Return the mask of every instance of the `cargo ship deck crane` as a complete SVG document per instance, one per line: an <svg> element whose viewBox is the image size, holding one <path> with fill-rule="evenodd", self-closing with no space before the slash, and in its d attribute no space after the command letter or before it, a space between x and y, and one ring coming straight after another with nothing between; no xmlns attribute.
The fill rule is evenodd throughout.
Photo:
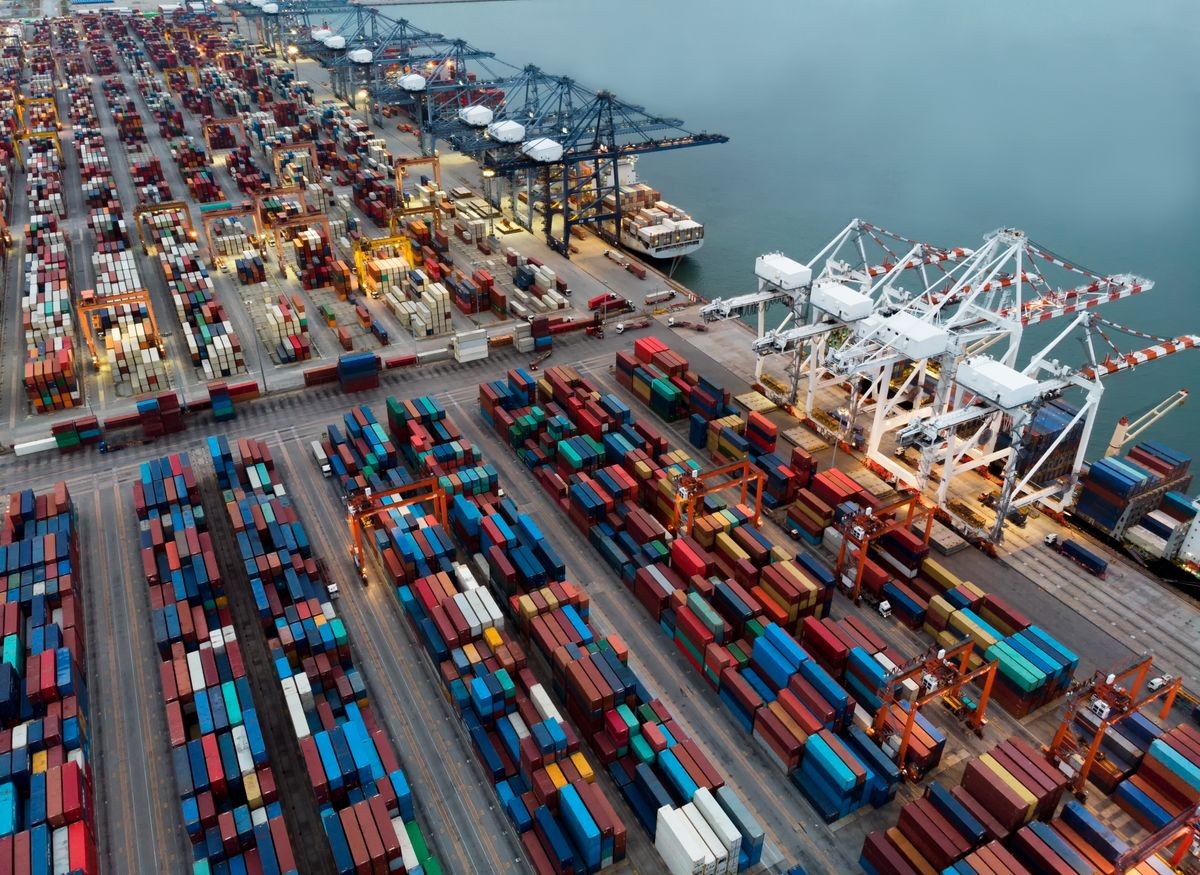
<svg viewBox="0 0 1200 875"><path fill-rule="evenodd" d="M757 528L761 522L762 495L766 477L764 473L747 460L740 460L705 472L681 475L675 482L676 492L670 530L677 534L682 533L690 536L693 530L697 505L704 497L734 488L740 491L739 504L745 504L751 487L755 488L752 525Z"/></svg>
<svg viewBox="0 0 1200 875"><path fill-rule="evenodd" d="M1106 674L1098 671L1089 679L1070 692L1063 710L1063 715L1051 744L1043 749L1049 762L1056 765L1069 765L1073 757L1080 756L1080 764L1067 785L1080 800L1087 797L1087 778L1098 756L1102 740L1109 729L1161 698L1165 699L1159 719L1167 717L1182 686L1182 678L1173 678L1140 698L1138 694L1153 664L1153 657L1147 654L1119 672ZM1084 706L1089 707L1101 721L1085 752L1080 749L1071 733L1076 714ZM1127 687L1121 683L1131 677L1133 681Z"/></svg>
<svg viewBox="0 0 1200 875"><path fill-rule="evenodd" d="M1185 403L1189 395L1188 389L1180 389L1131 422L1125 415L1119 420L1105 452L1105 457L1113 457L1119 454L1123 447L1133 441L1167 414Z"/></svg>
<svg viewBox="0 0 1200 875"><path fill-rule="evenodd" d="M447 524L447 497L437 478L426 478L421 480L383 491L373 492L368 488L362 494L350 497L347 502L347 522L351 539L351 556L364 582L368 581L362 546L363 529L369 527L376 516L391 509L406 507L420 503L431 503L433 516L444 528Z"/></svg>
<svg viewBox="0 0 1200 875"><path fill-rule="evenodd" d="M917 715L926 704L949 696L960 697L963 689L971 682L980 681L982 688L977 706L967 716L966 723L979 738L987 722L986 713L998 665L996 661L986 662L977 669L970 669L970 659L974 651L974 641L968 640L948 649L942 649L935 646L914 658L909 664L888 675L880 695L881 705L874 718L872 729L872 736L882 744L888 734L887 719L895 702L895 688L909 680L918 680L921 691L916 699L910 703L904 727L901 731L896 760L902 774L911 781L919 781L922 776L919 771L904 763L916 724Z"/></svg>
<svg viewBox="0 0 1200 875"><path fill-rule="evenodd" d="M859 549L859 560L855 569L853 582L847 596L856 604L861 600L862 584L870 544L893 531L911 528L915 520L924 519L924 528L921 534L923 543L929 544L936 507L924 505L919 493L913 492L874 511L857 514L845 524L842 541L835 566L835 576L840 582L846 570L850 544ZM887 520L888 514L896 514L901 511L905 512L902 519L899 515Z"/></svg>

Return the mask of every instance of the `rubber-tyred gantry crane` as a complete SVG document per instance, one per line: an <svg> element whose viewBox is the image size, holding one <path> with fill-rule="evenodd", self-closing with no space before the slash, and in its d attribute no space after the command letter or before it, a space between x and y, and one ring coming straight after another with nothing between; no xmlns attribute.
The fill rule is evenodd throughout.
<svg viewBox="0 0 1200 875"><path fill-rule="evenodd" d="M146 289L138 289L114 295L110 295L100 299L96 298L93 291L89 289L80 291L80 299L76 306L76 314L89 350L93 367L99 368L99 360L94 337L95 327L90 317L95 313L128 304L143 304L146 308L147 316L154 334L155 343L161 354L164 349L154 312L150 294Z"/></svg>
<svg viewBox="0 0 1200 875"><path fill-rule="evenodd" d="M136 226L140 244L147 255L155 254L145 238L145 219L159 214L177 213L185 228L190 240L196 241L197 236L187 204L182 201L170 201L159 204L142 204L135 207L134 212L134 222Z"/></svg>
<svg viewBox="0 0 1200 875"><path fill-rule="evenodd" d="M224 126L241 132L242 140L249 145L249 140L243 120L239 117L229 117L227 118L205 118L202 123L202 129L205 143L211 154L215 151L212 142L212 132L218 128ZM235 149L238 144L235 136Z"/></svg>
<svg viewBox="0 0 1200 875"><path fill-rule="evenodd" d="M1139 698L1139 692L1153 664L1153 656L1145 655L1119 672L1106 674L1100 671L1071 691L1063 709L1063 714L1051 744L1043 749L1049 761L1057 766L1074 766L1073 760L1079 759L1078 766L1069 780L1068 787L1080 800L1087 797L1087 778L1099 754L1102 741L1108 731L1142 709L1160 699L1164 699L1159 718L1165 720L1182 688L1182 678L1172 678ZM1077 713L1086 706L1099 720L1099 726L1085 749L1078 745L1072 731ZM1126 686L1122 682L1132 677L1133 681Z"/></svg>
<svg viewBox="0 0 1200 875"><path fill-rule="evenodd" d="M765 474L747 460L740 460L705 472L681 474L676 481L675 503L670 528L672 532L691 535L694 527L697 505L705 497L734 487L740 490L739 503L745 504L751 487L755 487L752 524L756 527L760 524Z"/></svg>
<svg viewBox="0 0 1200 875"><path fill-rule="evenodd" d="M846 521L835 567L835 577L840 581L845 570L851 547L858 547L859 559L848 597L857 604L861 596L861 588L870 544L893 531L912 528L914 522L925 521L921 535L923 543L929 544L936 508L924 504L919 493L910 492L876 510L860 513Z"/></svg>
<svg viewBox="0 0 1200 875"><path fill-rule="evenodd" d="M423 479L391 489L375 492L368 489L361 494L350 497L347 502L347 520L351 541L350 553L355 565L365 584L367 579L362 543L363 530L371 526L375 517L390 510L424 503L443 527L447 526L447 497L437 477Z"/></svg>
<svg viewBox="0 0 1200 875"><path fill-rule="evenodd" d="M431 156L399 157L394 160L394 174L396 186L397 206L393 209L389 221L389 233L396 234L403 219L416 215L429 215L431 233L440 233L442 229L441 209L437 194L442 191L440 159L436 154ZM415 168L428 167L434 183L433 192L423 191L422 195L428 195L428 202L418 199L414 202L405 199L405 189L404 184Z"/></svg>
<svg viewBox="0 0 1200 875"><path fill-rule="evenodd" d="M260 239L263 233L256 205L251 201L246 201L241 204L224 208L203 211L200 216L208 252L209 263L215 263L218 256L214 245L213 226L228 218L240 219L249 217L252 223L255 237Z"/></svg>
<svg viewBox="0 0 1200 875"><path fill-rule="evenodd" d="M922 777L919 771L904 763L916 724L917 715L926 704L949 696L960 697L967 684L978 681L982 687L977 706L966 716L966 723L981 738L998 663L994 660L972 670L969 665L975 642L968 640L948 649L931 648L888 676L883 688L879 693L882 704L876 713L872 727L872 736L882 744L893 729L887 724L896 700L895 689L908 680L918 680L921 692L909 705L904 725L899 731L900 738L896 760L902 774L910 780L917 781Z"/></svg>
<svg viewBox="0 0 1200 875"><path fill-rule="evenodd" d="M1127 851L1112 864L1115 873L1125 873L1169 849L1169 853L1163 855L1172 869L1182 871L1181 867L1188 852L1200 846L1200 804L1187 807L1161 829Z"/></svg>

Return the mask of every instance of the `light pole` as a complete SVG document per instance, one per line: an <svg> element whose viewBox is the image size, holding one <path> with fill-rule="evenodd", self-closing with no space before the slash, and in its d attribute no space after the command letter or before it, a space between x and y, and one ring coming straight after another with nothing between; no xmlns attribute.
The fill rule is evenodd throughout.
<svg viewBox="0 0 1200 875"><path fill-rule="evenodd" d="M360 88L355 95L356 103L362 103L364 120L370 127L370 118L369 93L366 88Z"/></svg>
<svg viewBox="0 0 1200 875"><path fill-rule="evenodd" d="M295 45L289 45L287 48L287 55L292 64L294 73L298 79L298 62L299 48Z"/></svg>
<svg viewBox="0 0 1200 875"><path fill-rule="evenodd" d="M495 178L496 174L495 170L491 168L484 168L481 172L485 200L489 205L488 220L489 238L494 236L494 212L496 207L492 200L492 185L491 180Z"/></svg>

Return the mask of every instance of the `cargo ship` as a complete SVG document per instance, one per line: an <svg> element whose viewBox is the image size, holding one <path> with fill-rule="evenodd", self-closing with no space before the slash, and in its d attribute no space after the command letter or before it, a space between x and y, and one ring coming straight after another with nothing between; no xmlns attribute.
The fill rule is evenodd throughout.
<svg viewBox="0 0 1200 875"><path fill-rule="evenodd" d="M1200 503L1186 494L1191 484L1190 458L1158 441L1144 441L1134 446L1126 455L1107 457L1092 463L1082 478L1079 495L1071 514L1073 518L1101 536L1152 572L1192 595L1200 596L1200 525L1196 524Z"/></svg>
<svg viewBox="0 0 1200 875"><path fill-rule="evenodd" d="M620 242L623 247L644 256L657 259L673 259L689 255L700 249L704 241L704 225L676 206L661 200L660 193L647 184L638 180L636 172L636 158L629 157L618 160L616 172L621 204ZM610 209L615 207L614 196L610 195L604 200ZM605 186L612 185L611 170L604 177Z"/></svg>

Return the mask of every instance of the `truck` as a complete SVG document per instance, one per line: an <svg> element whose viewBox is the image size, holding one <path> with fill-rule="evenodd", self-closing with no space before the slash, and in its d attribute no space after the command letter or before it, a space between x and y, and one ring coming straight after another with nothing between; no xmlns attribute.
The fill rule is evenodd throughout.
<svg viewBox="0 0 1200 875"><path fill-rule="evenodd" d="M1107 579L1108 562L1097 554L1073 540L1060 538L1055 532L1045 535L1044 543L1078 564L1090 573L1101 579Z"/></svg>
<svg viewBox="0 0 1200 875"><path fill-rule="evenodd" d="M588 310L594 312L599 310L606 313L610 311L622 312L632 307L629 300L622 296L612 292L609 292L590 298L588 302Z"/></svg>
<svg viewBox="0 0 1200 875"><path fill-rule="evenodd" d="M323 446L319 440L313 440L310 445L315 460L321 471L323 477L327 477L331 476L331 468L328 456Z"/></svg>

